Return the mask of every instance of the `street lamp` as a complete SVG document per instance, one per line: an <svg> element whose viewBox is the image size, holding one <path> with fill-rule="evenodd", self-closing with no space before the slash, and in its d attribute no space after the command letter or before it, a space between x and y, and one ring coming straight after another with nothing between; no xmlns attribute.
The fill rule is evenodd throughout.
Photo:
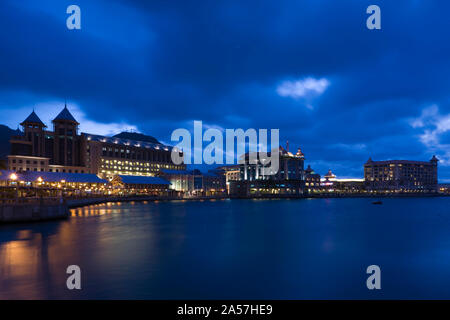
<svg viewBox="0 0 450 320"><path fill-rule="evenodd" d="M14 181L15 183L18 178L17 174L16 173L12 173L9 177L11 181L12 179L13 183ZM18 186L16 183L16 190L15 194L16 200L17 202L18 194Z"/></svg>

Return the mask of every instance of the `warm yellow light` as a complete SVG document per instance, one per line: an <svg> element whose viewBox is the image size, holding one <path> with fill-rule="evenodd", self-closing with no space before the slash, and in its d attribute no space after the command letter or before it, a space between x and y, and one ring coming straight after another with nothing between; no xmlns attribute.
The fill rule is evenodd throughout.
<svg viewBox="0 0 450 320"><path fill-rule="evenodd" d="M10 179L14 181L17 180L18 177L17 176L15 173L13 173L10 175Z"/></svg>
<svg viewBox="0 0 450 320"><path fill-rule="evenodd" d="M44 182L42 181L44 180L40 177L38 177L37 181L40 183Z"/></svg>
<svg viewBox="0 0 450 320"><path fill-rule="evenodd" d="M65 183L65 180L61 180L61 183Z"/></svg>

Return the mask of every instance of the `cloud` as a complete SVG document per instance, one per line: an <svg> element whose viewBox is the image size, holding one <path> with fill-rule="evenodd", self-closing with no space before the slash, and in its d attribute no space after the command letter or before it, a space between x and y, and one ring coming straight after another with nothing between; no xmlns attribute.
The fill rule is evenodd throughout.
<svg viewBox="0 0 450 320"><path fill-rule="evenodd" d="M420 142L426 146L428 150L437 154L441 161L441 165L450 166L450 144L446 143L442 143L442 137L446 134L450 132L450 113L443 115L441 114L437 105L432 105L423 109L421 115L418 117L410 120L410 125L414 128L423 130L418 136Z"/></svg>
<svg viewBox="0 0 450 320"><path fill-rule="evenodd" d="M295 99L304 98L320 95L325 91L330 84L328 80L324 78L318 79L308 77L303 79L294 81L285 81L277 87L277 92L280 96L285 97L290 97Z"/></svg>

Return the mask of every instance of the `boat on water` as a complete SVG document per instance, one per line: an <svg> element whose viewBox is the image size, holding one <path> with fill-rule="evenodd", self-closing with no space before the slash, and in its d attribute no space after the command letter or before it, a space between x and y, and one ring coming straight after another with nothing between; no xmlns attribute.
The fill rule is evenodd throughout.
<svg viewBox="0 0 450 320"><path fill-rule="evenodd" d="M379 205L380 205L384 202L380 201L373 201L372 204Z"/></svg>

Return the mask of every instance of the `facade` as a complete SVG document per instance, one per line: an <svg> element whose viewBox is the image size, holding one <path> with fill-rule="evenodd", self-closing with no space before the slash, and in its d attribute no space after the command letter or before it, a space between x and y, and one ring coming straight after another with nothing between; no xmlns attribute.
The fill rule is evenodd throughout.
<svg viewBox="0 0 450 320"><path fill-rule="evenodd" d="M104 178L112 179L116 175L128 175L153 176L162 169L185 170L185 165L174 165L171 160L171 147L163 145L156 140L152 141L143 141L145 136L139 134L127 133L126 139L121 136L109 137L77 132L79 124L65 106L62 111L52 120L53 130L46 130L47 126L42 122L34 111L21 124L23 130L20 134L11 138L11 153L8 157L8 169L16 171L60 172L67 173L92 173Z"/></svg>
<svg viewBox="0 0 450 320"><path fill-rule="evenodd" d="M312 169L310 165L309 164L307 168L305 171L305 189L308 193L312 193L317 192L320 190L321 182L321 176Z"/></svg>
<svg viewBox="0 0 450 320"><path fill-rule="evenodd" d="M257 159L256 163L251 163L249 153L245 154L240 161L240 179L238 180L244 181L267 180L304 180L304 155L300 149L300 147L295 155L286 150L280 146L279 149L279 169L275 174L269 175L264 175L263 170L266 166L267 169L271 164L264 165L262 159Z"/></svg>
<svg viewBox="0 0 450 320"><path fill-rule="evenodd" d="M439 161L434 155L430 161L391 160L385 161L374 161L370 159L364 164L364 177L367 190L378 191L411 192L436 192L438 183L438 174L437 169Z"/></svg>
<svg viewBox="0 0 450 320"><path fill-rule="evenodd" d="M450 184L439 184L438 187L438 191L443 194L450 194Z"/></svg>
<svg viewBox="0 0 450 320"><path fill-rule="evenodd" d="M180 196L201 196L224 195L226 194L226 190L225 177L214 172L202 173L198 170L174 170L162 169L159 175L171 183L170 188L179 193Z"/></svg>
<svg viewBox="0 0 450 320"><path fill-rule="evenodd" d="M7 170L0 170L0 186L9 187L13 187L19 189L22 196L40 196L53 197L62 195L71 196L104 195L108 193L107 180L101 179L96 174L53 172L19 171Z"/></svg>
<svg viewBox="0 0 450 320"><path fill-rule="evenodd" d="M264 175L263 170L271 165L262 159L257 159L256 163L251 163L249 153L245 154L240 161L239 169L240 173L239 180L229 181L229 194L234 196L243 197L248 196L263 197L273 195L300 196L304 193L305 182L304 159L304 155L299 148L296 154L292 153L280 146L279 149L279 166L278 171L270 175Z"/></svg>
<svg viewBox="0 0 450 320"><path fill-rule="evenodd" d="M239 165L229 165L225 166L219 167L215 170L217 174L222 175L225 177L225 181L227 192L229 195L230 193L230 185L231 181L239 181L241 176L240 169Z"/></svg>
<svg viewBox="0 0 450 320"><path fill-rule="evenodd" d="M167 196L171 195L169 188L170 182L164 179L159 177L147 176L135 176L121 175L117 175L113 177L110 183L113 189L113 194L124 195L146 195L163 196Z"/></svg>

